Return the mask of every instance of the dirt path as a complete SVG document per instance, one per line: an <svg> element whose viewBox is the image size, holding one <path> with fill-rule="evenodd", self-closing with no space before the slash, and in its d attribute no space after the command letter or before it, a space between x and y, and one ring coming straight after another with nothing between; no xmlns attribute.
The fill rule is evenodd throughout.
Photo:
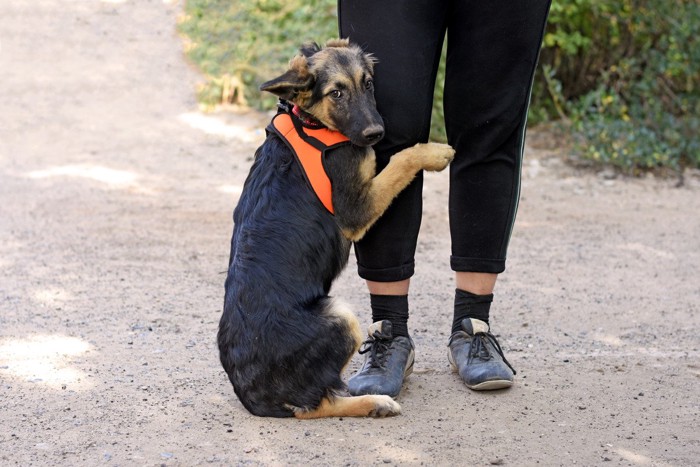
<svg viewBox="0 0 700 467"><path fill-rule="evenodd" d="M699 421L700 329L700 182L692 176L684 188L653 179L626 181L588 173L576 173L547 151L528 149L521 206L506 273L499 284L493 321L510 360L519 371L516 386L508 392L482 394L468 391L450 371L446 358L452 289L447 231L445 174L427 176L426 215L418 254L419 272L414 279L411 325L417 346L416 370L402 392L403 416L381 420L350 419L306 422L255 418L243 410L220 368L214 342L221 305L233 205L262 132L258 114L198 114L193 89L199 77L185 62L174 26L181 6L160 0L105 1L3 0L0 4L0 404L0 465L278 465L282 464L569 465L697 465L700 458ZM370 322L364 290L351 265L334 292L354 304L364 324Z"/></svg>

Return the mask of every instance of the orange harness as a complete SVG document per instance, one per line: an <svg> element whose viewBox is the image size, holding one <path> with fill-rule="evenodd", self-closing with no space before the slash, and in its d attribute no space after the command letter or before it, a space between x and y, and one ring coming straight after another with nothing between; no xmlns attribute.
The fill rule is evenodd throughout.
<svg viewBox="0 0 700 467"><path fill-rule="evenodd" d="M323 165L323 159L327 150L349 144L349 139L340 133L326 128L312 129L303 127L299 120L294 121L288 113L279 113L273 118L268 130L274 131L287 145L294 153L303 170L305 177L318 198L330 213L334 214L332 199L332 190L331 181L328 176Z"/></svg>

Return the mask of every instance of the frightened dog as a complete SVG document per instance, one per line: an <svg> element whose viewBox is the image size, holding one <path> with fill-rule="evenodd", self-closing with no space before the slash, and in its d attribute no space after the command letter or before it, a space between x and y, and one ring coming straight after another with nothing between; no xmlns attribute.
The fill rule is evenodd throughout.
<svg viewBox="0 0 700 467"><path fill-rule="evenodd" d="M312 418L336 416L388 416L400 414L400 405L387 395L345 396L342 372L361 345L363 336L358 320L346 304L328 295L332 282L347 264L351 243L360 239L420 170L441 171L449 164L455 154L451 146L433 143L419 144L394 154L387 166L377 175L373 145L384 136L384 124L376 108L373 86L374 58L346 40L330 40L323 48L314 43L303 45L284 74L263 84L260 89L277 95L282 105L268 128L268 137L258 150L233 215L234 223L223 311L218 332L219 358L242 405L257 416Z"/></svg>

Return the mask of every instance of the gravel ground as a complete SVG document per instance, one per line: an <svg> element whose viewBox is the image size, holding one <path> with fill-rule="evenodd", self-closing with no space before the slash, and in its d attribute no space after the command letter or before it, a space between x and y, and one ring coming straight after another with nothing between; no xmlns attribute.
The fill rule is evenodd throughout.
<svg viewBox="0 0 700 467"><path fill-rule="evenodd" d="M700 176L689 172L684 187L653 177L632 180L572 167L542 134L532 133L523 170L522 202L510 250L508 269L499 282L491 320L510 361L519 370L515 386L506 392L469 392L449 369L446 357L453 283L449 265L446 174L426 174L424 223L418 253L418 272L412 281L411 328L417 347L417 366L399 398L404 414L388 419L279 420L252 417L240 406L218 362L214 339L221 307L233 207L268 116L242 112L199 113L193 92L200 77L187 63L174 27L182 6L170 1L6 0L0 2L0 233L0 464L5 465L391 465L698 465L700 460L699 377ZM352 263L332 292L353 304L364 324L369 324L368 299Z"/></svg>

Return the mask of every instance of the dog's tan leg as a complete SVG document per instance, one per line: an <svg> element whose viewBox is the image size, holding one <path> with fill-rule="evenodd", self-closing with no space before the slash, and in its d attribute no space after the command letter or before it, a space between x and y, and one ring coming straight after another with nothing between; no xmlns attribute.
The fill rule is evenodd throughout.
<svg viewBox="0 0 700 467"><path fill-rule="evenodd" d="M386 210L394 199L413 179L420 170L441 171L453 160L455 150L447 144L431 143L416 145L401 151L392 156L388 165L377 175L371 181L369 196L370 200L368 222L364 227L353 232L344 232L349 239L356 241L362 238L366 232Z"/></svg>
<svg viewBox="0 0 700 467"><path fill-rule="evenodd" d="M365 395L361 396L324 398L320 406L316 409L312 411L295 411L295 417L301 419L308 419L328 417L382 417L398 415L401 410L401 406L390 397L385 395Z"/></svg>
<svg viewBox="0 0 700 467"><path fill-rule="evenodd" d="M452 161L455 151L448 144L428 143L426 144L418 144L402 151L392 156L389 163L372 181L370 192L372 203L372 211L381 215L388 207L391 202L413 179L420 170L441 171Z"/></svg>
<svg viewBox="0 0 700 467"><path fill-rule="evenodd" d="M346 370L347 366L350 362L352 357L359 349L363 340L363 333L359 322L356 316L352 311L349 304L337 298L333 298L331 304L327 309L327 313L328 313L341 321L345 324L347 330L354 341L354 345L352 351L347 355L347 359L342 369L341 374Z"/></svg>
<svg viewBox="0 0 700 467"><path fill-rule="evenodd" d="M355 349L348 358L350 358L359 348L362 342L364 334L363 333L359 322L356 316L353 312L349 304L337 298L333 298L331 306L329 306L327 311L341 320L346 323L348 331L355 341Z"/></svg>

